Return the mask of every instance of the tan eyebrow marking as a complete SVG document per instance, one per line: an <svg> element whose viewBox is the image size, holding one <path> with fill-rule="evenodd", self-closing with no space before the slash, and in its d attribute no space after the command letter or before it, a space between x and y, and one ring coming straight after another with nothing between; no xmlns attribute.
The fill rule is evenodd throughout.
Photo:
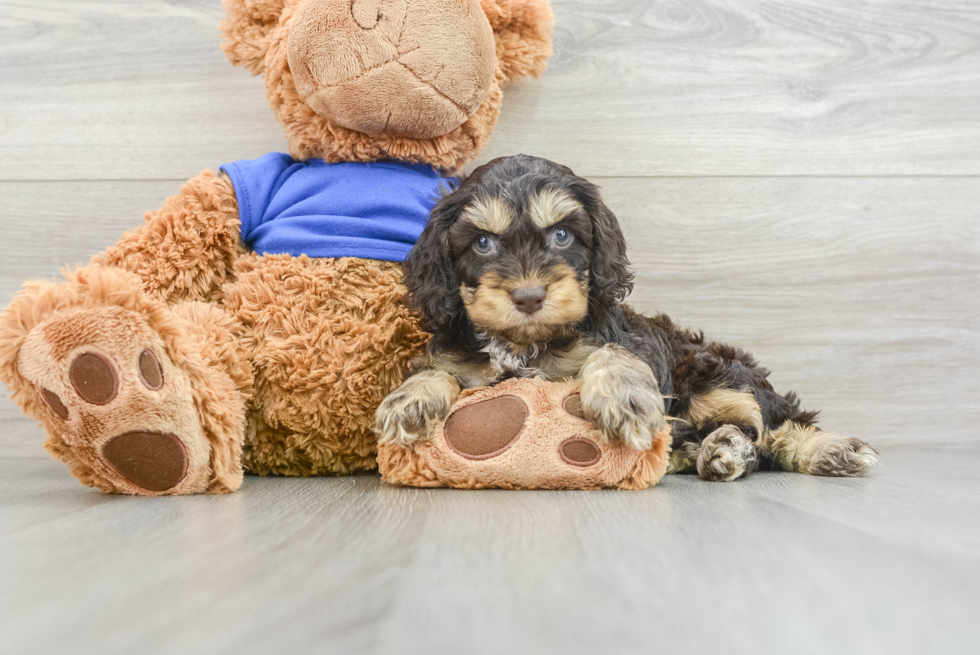
<svg viewBox="0 0 980 655"><path fill-rule="evenodd" d="M498 235L505 234L512 221L512 217L505 203L499 199L492 198L478 198L464 210L461 218L471 223L482 230Z"/></svg>
<svg viewBox="0 0 980 655"><path fill-rule="evenodd" d="M581 209L580 203L563 192L550 189L545 189L532 198L529 207L531 220L539 229L545 229L557 223L576 210Z"/></svg>

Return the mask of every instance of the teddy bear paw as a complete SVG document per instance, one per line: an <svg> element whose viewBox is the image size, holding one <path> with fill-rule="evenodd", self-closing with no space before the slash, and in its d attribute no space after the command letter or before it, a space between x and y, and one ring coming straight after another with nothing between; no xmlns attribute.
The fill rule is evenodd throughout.
<svg viewBox="0 0 980 655"><path fill-rule="evenodd" d="M67 310L55 314L28 332L17 360L19 373L30 382L50 413L44 421L63 444L57 447L58 455L75 470L86 470L83 480L106 491L145 495L203 492L208 484L210 447L204 434L195 405L190 379L168 356L162 339L138 313L119 307L106 306L92 309Z"/></svg>

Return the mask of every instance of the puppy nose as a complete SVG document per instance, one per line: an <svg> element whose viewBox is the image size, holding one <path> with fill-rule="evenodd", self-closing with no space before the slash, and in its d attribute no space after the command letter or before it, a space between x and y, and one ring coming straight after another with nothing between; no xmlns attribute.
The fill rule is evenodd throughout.
<svg viewBox="0 0 980 655"><path fill-rule="evenodd" d="M527 314L532 314L542 309L544 301L547 295L546 289L542 286L528 288L521 288L513 290L510 294L511 299L518 310Z"/></svg>

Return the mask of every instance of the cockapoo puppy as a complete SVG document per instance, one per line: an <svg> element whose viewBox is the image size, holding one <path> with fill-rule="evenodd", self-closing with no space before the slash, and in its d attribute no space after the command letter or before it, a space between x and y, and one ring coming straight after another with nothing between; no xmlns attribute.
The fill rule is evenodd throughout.
<svg viewBox="0 0 980 655"><path fill-rule="evenodd" d="M433 336L419 370L383 401L377 412L375 429L380 440L404 445L430 437L435 424L446 416L461 389L491 385L512 377L539 377L548 380L580 379L583 414L610 440L621 440L638 449L650 448L652 437L670 419L672 439L670 472L696 471L705 480L731 481L760 468L830 476L861 476L877 463L877 451L865 441L818 429L815 412L802 411L795 393L778 394L767 380L769 372L740 348L704 339L703 333L678 327L665 315L643 316L623 302L633 285L624 237L615 216L603 202L596 186L555 162L524 155L496 159L477 169L434 207L430 221L404 265L409 304L421 314Z"/></svg>

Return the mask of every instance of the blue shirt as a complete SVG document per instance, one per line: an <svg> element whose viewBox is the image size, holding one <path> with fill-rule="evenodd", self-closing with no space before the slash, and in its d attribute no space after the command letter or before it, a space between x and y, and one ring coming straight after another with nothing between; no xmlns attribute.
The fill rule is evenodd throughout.
<svg viewBox="0 0 980 655"><path fill-rule="evenodd" d="M271 153L258 159L233 162L221 167L233 183L238 203L243 242L256 252L266 254L306 255L319 258L354 257L402 262L424 229L442 186L449 186L456 179L442 177L433 167L385 161L372 163L328 163L318 159L300 162L283 153Z"/></svg>

